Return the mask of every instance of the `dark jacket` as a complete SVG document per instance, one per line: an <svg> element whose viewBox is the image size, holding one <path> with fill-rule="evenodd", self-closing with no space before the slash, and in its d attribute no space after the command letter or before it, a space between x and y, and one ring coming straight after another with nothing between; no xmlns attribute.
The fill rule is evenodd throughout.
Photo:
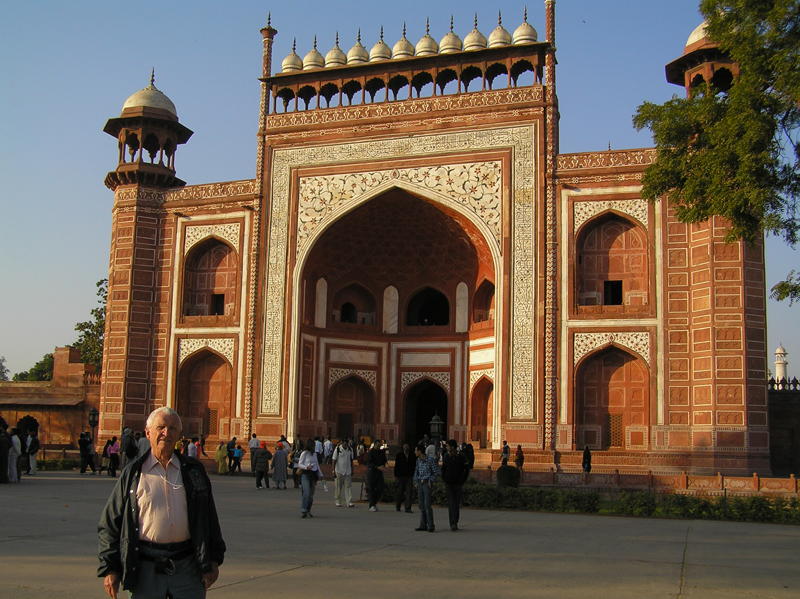
<svg viewBox="0 0 800 599"><path fill-rule="evenodd" d="M254 470L258 472L268 472L270 469L270 463L273 457L271 452L265 448L260 448L253 451Z"/></svg>
<svg viewBox="0 0 800 599"><path fill-rule="evenodd" d="M138 528L139 513L136 495L143 464L152 452L148 451L124 469L105 507L98 526L100 564L97 575L101 578L114 571L120 579L123 589L130 590L135 586L140 566L137 549L139 541ZM203 573L212 572L212 560L222 565L226 548L221 532L211 488L211 484L204 467L198 460L175 453L181 465L181 471L187 503L189 530L198 562Z"/></svg>
<svg viewBox="0 0 800 599"><path fill-rule="evenodd" d="M414 474L416 462L416 455L413 453L406 457L405 451L401 451L396 455L394 466L394 475L396 478L403 477L412 477Z"/></svg>
<svg viewBox="0 0 800 599"><path fill-rule="evenodd" d="M388 461L385 452L379 448L371 448L367 454L366 464L369 470L375 470L387 464Z"/></svg>
<svg viewBox="0 0 800 599"><path fill-rule="evenodd" d="M467 480L470 471L468 457L462 452L457 453L454 458L449 452L444 455L441 468L442 478L446 484L462 485Z"/></svg>

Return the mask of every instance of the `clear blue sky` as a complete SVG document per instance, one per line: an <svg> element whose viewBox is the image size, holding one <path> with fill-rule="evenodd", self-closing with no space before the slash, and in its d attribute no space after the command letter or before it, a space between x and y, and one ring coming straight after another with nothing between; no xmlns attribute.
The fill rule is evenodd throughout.
<svg viewBox="0 0 800 599"><path fill-rule="evenodd" d="M0 295L0 350L11 373L30 368L42 355L76 339L74 324L87 319L96 303L95 282L108 275L112 193L102 185L106 172L116 167L116 141L101 131L107 119L118 116L125 98L147 85L151 67L156 67L156 85L175 102L181 122L196 133L176 154L177 175L191 184L254 178L262 43L260 32L270 11L277 36L273 54L277 69L296 38L300 57L311 49L315 34L323 56L332 46L337 29L344 52L353 45L359 27L367 50L376 42L383 24L386 43L393 47L407 22L407 38L415 44L424 33L426 17L430 17L432 37L442 39L453 14L456 33L463 39L470 30L477 11L480 29L488 38L502 9L504 27L511 32L521 23L525 4L530 22L544 39L544 0L488 2L442 0L366 4L352 1L259 2L89 1L73 2L0 0L0 255L4 275ZM682 90L665 82L664 65L681 54L687 37L701 21L695 0L558 0L557 5L558 90L561 112L561 152L647 147L653 143L648 133L633 130L630 118L642 100L663 102ZM800 374L800 308L769 303L769 355L781 341L790 353L789 374ZM774 240L768 241L768 283L769 287L793 267L800 267L797 253Z"/></svg>

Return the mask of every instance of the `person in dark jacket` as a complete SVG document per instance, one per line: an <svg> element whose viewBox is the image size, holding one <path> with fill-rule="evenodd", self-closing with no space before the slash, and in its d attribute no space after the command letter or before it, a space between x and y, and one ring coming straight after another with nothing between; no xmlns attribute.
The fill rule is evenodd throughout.
<svg viewBox="0 0 800 599"><path fill-rule="evenodd" d="M367 466L367 481L369 492L369 510L374 512L378 511L377 504L381 497L384 489L384 477L381 468L385 467L388 461L385 453L383 449L381 440L377 439L367 454L366 464Z"/></svg>
<svg viewBox="0 0 800 599"><path fill-rule="evenodd" d="M91 468L92 474L96 473L93 461L93 458L90 452L91 438L87 437L86 433L81 432L79 436L79 440L78 442L81 461L80 474L86 474L87 467Z"/></svg>
<svg viewBox="0 0 800 599"><path fill-rule="evenodd" d="M582 466L584 473L591 473L591 465L592 455L588 446L586 444L583 453Z"/></svg>
<svg viewBox="0 0 800 599"><path fill-rule="evenodd" d="M462 490L462 486L469 476L469 458L463 453L458 451L458 447L457 443L454 439L450 439L447 443L448 450L443 459L441 470L442 474L442 478L445 483L448 504L449 520L450 526L452 531L457 531L460 512L460 506Z"/></svg>
<svg viewBox="0 0 800 599"><path fill-rule="evenodd" d="M116 598L120 587L131 592L132 599L155 596L205 597L206 591L217 579L226 548L221 532L209 478L202 463L174 451L181 431L181 423L176 411L162 406L149 415L145 431L152 449L133 461L122 473L105 507L98 526L99 560L98 576L104 579L105 590L112 599ZM165 505L173 506L168 513Z"/></svg>
<svg viewBox="0 0 800 599"><path fill-rule="evenodd" d="M256 489L263 489L262 480L264 481L266 489L269 490L269 477L270 463L273 457L272 453L268 450L266 441L260 441L259 448L252 451L252 461L253 467L256 477Z"/></svg>
<svg viewBox="0 0 800 599"><path fill-rule="evenodd" d="M394 473L397 483L396 510L401 512L401 503L404 502L405 512L411 513L413 478L416 462L416 457L411 451L409 444L404 444L402 451L397 454L394 465Z"/></svg>

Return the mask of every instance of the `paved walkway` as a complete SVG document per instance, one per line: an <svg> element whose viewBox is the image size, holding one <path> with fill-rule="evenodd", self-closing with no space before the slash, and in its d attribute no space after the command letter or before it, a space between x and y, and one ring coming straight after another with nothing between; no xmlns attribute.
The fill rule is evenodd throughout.
<svg viewBox="0 0 800 599"><path fill-rule="evenodd" d="M315 596L370 596L400 598L612 598L689 597L710 598L797 598L800 594L800 527L762 524L646 519L462 509L461 532L449 531L446 508L434 510L439 529L434 534L415 532L419 514L397 513L390 504L371 514L363 502L351 509L334 507L332 494L318 486L313 520L299 518L300 490L256 491L252 477L211 477L228 551L218 582L209 593L209 599ZM0 598L74 599L104 598L101 580L96 577L96 524L114 482L107 476L80 476L72 472L56 472L27 477L19 485L0 485Z"/></svg>

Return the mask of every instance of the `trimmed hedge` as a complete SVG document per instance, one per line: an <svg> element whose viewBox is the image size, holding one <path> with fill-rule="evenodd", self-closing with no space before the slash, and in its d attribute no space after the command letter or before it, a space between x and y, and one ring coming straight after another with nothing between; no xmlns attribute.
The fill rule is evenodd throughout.
<svg viewBox="0 0 800 599"><path fill-rule="evenodd" d="M37 460L37 470L46 471L69 470L76 468L80 468L80 460L77 460L68 458L66 459L57 459Z"/></svg>

